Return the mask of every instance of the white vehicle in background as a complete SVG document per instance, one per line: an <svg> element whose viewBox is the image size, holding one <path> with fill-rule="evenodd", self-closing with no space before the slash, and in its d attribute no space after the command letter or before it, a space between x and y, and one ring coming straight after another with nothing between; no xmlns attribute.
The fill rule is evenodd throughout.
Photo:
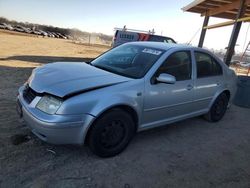
<svg viewBox="0 0 250 188"><path fill-rule="evenodd" d="M2 24L6 27L4 28L11 31L15 29L10 25L5 23L4 23Z"/></svg>
<svg viewBox="0 0 250 188"><path fill-rule="evenodd" d="M14 31L20 32L24 32L24 29L20 26L14 26Z"/></svg>
<svg viewBox="0 0 250 188"><path fill-rule="evenodd" d="M54 35L55 38L60 38L58 34L54 32L50 32Z"/></svg>
<svg viewBox="0 0 250 188"><path fill-rule="evenodd" d="M32 29L31 34L40 35L42 34L38 31L34 30L33 30Z"/></svg>
<svg viewBox="0 0 250 188"><path fill-rule="evenodd" d="M55 38L53 37L55 37L50 31L46 31L49 37Z"/></svg>
<svg viewBox="0 0 250 188"><path fill-rule="evenodd" d="M176 43L172 38L164 36L155 35L154 29L151 31L146 31L131 29L127 29L125 25L123 28L115 28L115 34L113 38L112 45L112 47L115 47L128 42L143 41L150 41L159 42L172 43Z"/></svg>
<svg viewBox="0 0 250 188"><path fill-rule="evenodd" d="M25 26L18 25L14 27L14 31L27 33L31 33L31 29L29 28L23 27Z"/></svg>
<svg viewBox="0 0 250 188"><path fill-rule="evenodd" d="M66 39L68 38L66 37L62 34L61 33L57 33L59 37L59 38Z"/></svg>
<svg viewBox="0 0 250 188"><path fill-rule="evenodd" d="M0 29L2 29L13 30L14 29L11 25L4 23L0 23Z"/></svg>
<svg viewBox="0 0 250 188"><path fill-rule="evenodd" d="M250 62L240 62L240 66L247 68L250 68Z"/></svg>
<svg viewBox="0 0 250 188"><path fill-rule="evenodd" d="M41 33L39 34L45 37L49 36L48 35L45 31L41 30L37 30Z"/></svg>
<svg viewBox="0 0 250 188"><path fill-rule="evenodd" d="M0 25L0 29L5 29L6 28L5 25L4 26L1 22Z"/></svg>

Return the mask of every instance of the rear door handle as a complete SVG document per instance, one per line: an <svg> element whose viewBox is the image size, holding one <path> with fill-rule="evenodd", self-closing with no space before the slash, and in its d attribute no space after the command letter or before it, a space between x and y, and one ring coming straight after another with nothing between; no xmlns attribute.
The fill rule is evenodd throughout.
<svg viewBox="0 0 250 188"><path fill-rule="evenodd" d="M193 89L193 85L189 84L188 86L187 84L187 90L192 90Z"/></svg>

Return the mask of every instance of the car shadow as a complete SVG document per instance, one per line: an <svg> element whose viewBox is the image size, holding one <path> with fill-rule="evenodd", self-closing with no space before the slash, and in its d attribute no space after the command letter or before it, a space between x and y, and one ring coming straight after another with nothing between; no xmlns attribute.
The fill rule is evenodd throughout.
<svg viewBox="0 0 250 188"><path fill-rule="evenodd" d="M45 56L27 55L24 55L20 56L12 56L4 58L0 58L0 61L12 60L25 61L35 63L40 63L44 64L48 63L61 61L76 62L84 62L89 63L95 58L89 58L73 57L69 57L51 56Z"/></svg>

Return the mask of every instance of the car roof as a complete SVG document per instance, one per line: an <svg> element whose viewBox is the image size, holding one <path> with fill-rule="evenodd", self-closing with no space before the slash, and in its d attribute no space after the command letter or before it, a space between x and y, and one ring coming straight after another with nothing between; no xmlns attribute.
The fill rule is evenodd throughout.
<svg viewBox="0 0 250 188"><path fill-rule="evenodd" d="M167 51L170 49L176 48L178 50L184 49L185 50L189 49L190 50L194 50L207 53L208 54L215 58L220 64L226 66L222 59L218 58L218 57L208 50L203 48L191 46L189 45L180 44L172 43L157 42L147 41L142 41L138 42L129 42L121 45L128 45L130 44L144 47L153 48L154 48Z"/></svg>
<svg viewBox="0 0 250 188"><path fill-rule="evenodd" d="M172 43L156 42L141 41L139 42L134 42L124 43L126 44L130 44L142 46L147 47L155 48L165 50L167 50L171 48L181 48L198 49L202 49L200 48L187 45L179 44Z"/></svg>

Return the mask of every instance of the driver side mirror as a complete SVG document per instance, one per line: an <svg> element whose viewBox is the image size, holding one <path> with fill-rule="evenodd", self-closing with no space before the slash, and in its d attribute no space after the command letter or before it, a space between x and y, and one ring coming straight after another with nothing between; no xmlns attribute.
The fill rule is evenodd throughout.
<svg viewBox="0 0 250 188"><path fill-rule="evenodd" d="M169 74L164 73L160 74L157 78L156 76L156 81L159 83L174 84L176 82L176 78L173 76Z"/></svg>

